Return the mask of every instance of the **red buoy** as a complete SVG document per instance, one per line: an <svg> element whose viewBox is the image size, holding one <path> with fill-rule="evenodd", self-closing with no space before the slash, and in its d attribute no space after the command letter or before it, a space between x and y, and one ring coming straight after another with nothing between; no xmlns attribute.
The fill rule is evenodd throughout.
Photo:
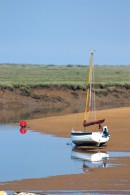
<svg viewBox="0 0 130 195"><path fill-rule="evenodd" d="M20 128L20 133L22 134L26 134L27 130L22 128Z"/></svg>
<svg viewBox="0 0 130 195"><path fill-rule="evenodd" d="M20 121L20 126L21 128L25 128L27 126L27 122L25 120L21 120L23 121Z"/></svg>

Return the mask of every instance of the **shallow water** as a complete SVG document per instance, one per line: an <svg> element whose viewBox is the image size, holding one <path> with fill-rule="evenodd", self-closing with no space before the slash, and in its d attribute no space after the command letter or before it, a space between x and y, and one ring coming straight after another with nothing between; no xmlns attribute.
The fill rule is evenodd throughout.
<svg viewBox="0 0 130 195"><path fill-rule="evenodd" d="M23 179L36 178L42 178L50 176L62 175L71 174L77 174L85 172L89 172L91 167L100 167L105 168L113 166L118 166L109 162L109 157L130 156L130 152L109 152L91 151L93 152L80 151L67 144L71 140L66 138L58 138L54 136L44 134L29 130L28 130L26 134L21 134L18 126L6 125L0 125L0 155L1 153L0 162L0 182L4 182Z"/></svg>
<svg viewBox="0 0 130 195"><path fill-rule="evenodd" d="M0 123L3 124L7 124L13 122L15 123L20 121L21 120L33 119L38 118L42 118L46 117L63 115L73 113L79 113L84 112L84 103L82 103L82 105L77 104L73 106L71 104L71 108L70 106L62 106L57 108L57 106L53 107L43 107L39 106L34 107L34 106L29 107L23 106L25 107L17 107L17 105L7 104L3 106L4 105L0 103ZM120 103L115 104L115 102L114 101L114 105L110 104L107 104L97 105L96 109L98 110L102 109L102 110L114 108L118 108L122 106L129 106L129 103L124 105L120 105Z"/></svg>
<svg viewBox="0 0 130 195"><path fill-rule="evenodd" d="M40 195L63 195L61 194L66 195L107 195L105 194L110 195L114 194L123 195L128 193L129 195L130 190L125 190L118 192L120 191L114 190L110 191L108 190L106 194L106 191L102 190L98 190L98 193L97 190L92 190L92 192L85 190L67 190L53 191L49 190L51 191L32 191L30 192L26 191L24 192L31 193L36 193ZM12 191L7 191L5 192L9 195L13 195L14 192Z"/></svg>

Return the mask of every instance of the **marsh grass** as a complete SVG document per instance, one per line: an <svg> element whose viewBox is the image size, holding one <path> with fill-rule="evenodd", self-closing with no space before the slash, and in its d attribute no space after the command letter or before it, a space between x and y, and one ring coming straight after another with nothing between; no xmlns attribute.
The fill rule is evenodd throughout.
<svg viewBox="0 0 130 195"><path fill-rule="evenodd" d="M88 77L89 66L75 66L71 65L63 66L58 66L52 65L54 66L44 65L36 65L4 64L0 64L0 86L8 86L10 87L23 85L21 86L35 86L42 85L40 86L49 85L54 85L75 86L80 88L84 88L86 86ZM100 66L96 65L95 67L94 65L95 79L95 83L106 85L116 84L123 85L129 85L130 83L130 66ZM111 86L110 90L114 90Z"/></svg>

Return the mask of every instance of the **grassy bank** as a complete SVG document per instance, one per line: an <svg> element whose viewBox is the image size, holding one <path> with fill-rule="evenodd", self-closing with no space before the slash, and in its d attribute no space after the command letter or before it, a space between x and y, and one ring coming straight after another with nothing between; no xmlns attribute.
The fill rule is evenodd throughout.
<svg viewBox="0 0 130 195"><path fill-rule="evenodd" d="M11 87L19 85L33 86L42 85L73 85L77 86L78 85L81 87L85 87L87 82L87 78L89 67L90 66L70 66L72 65L64 66L57 66L33 65L1 64L0 65L0 86L7 86ZM130 66L96 66L94 67L95 77L95 82L99 84L106 85L110 85L114 84L123 85L130 84Z"/></svg>

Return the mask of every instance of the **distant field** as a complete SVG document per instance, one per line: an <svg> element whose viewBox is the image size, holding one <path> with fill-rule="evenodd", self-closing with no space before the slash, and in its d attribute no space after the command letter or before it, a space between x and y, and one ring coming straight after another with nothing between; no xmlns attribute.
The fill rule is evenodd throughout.
<svg viewBox="0 0 130 195"><path fill-rule="evenodd" d="M82 87L86 86L89 66L70 66L72 65L64 66L52 66L46 65L48 66L40 65L30 65L4 64L0 64L0 86L5 86L24 85L28 86L45 85L50 85L54 84L61 85L78 85ZM94 65L95 78L95 82L99 84L119 84L121 85L130 84L130 66L100 66L96 65L95 67Z"/></svg>

